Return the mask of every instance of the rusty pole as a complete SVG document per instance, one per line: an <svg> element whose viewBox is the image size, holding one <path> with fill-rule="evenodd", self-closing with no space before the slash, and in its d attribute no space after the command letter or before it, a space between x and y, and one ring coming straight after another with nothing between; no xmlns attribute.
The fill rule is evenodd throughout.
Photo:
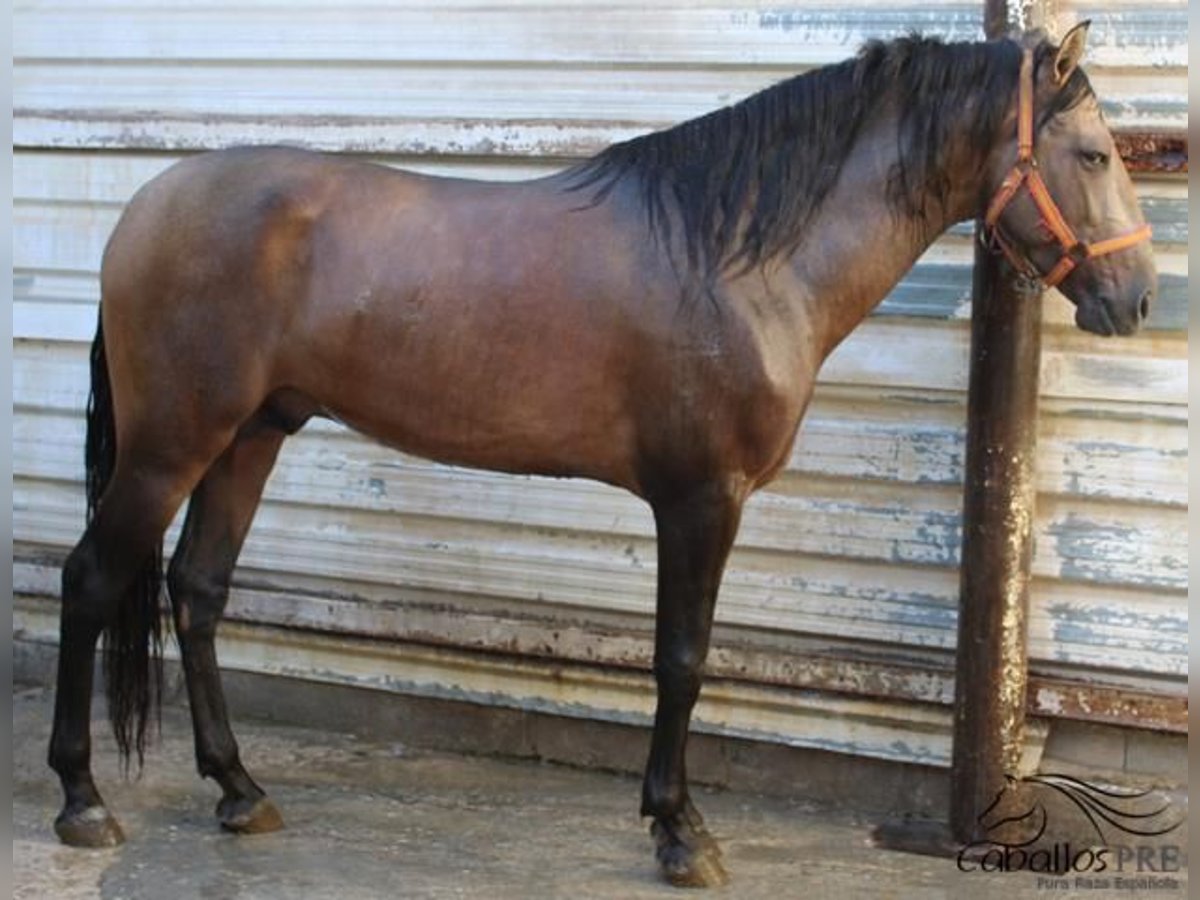
<svg viewBox="0 0 1200 900"><path fill-rule="evenodd" d="M1027 615L1035 493L1034 475L1041 316L1040 292L1015 283L998 259L980 246L975 257L962 546L954 712L950 825L954 839L965 842L979 838L976 819L1004 784L1004 775L1017 775L1024 741L1027 676Z"/></svg>
<svg viewBox="0 0 1200 900"><path fill-rule="evenodd" d="M1041 328L1041 291L1022 280L976 240L968 405L951 790L950 831L954 840L965 842L983 838L977 819L1004 784L1005 775L1018 775L1024 742L1027 681L1027 617L1035 500L1035 463ZM1022 5L1020 23L1008 18L1014 7L1002 0L985 0L985 29L988 37L1001 37L1011 27L1049 27L1053 16L1051 1L1037 0Z"/></svg>

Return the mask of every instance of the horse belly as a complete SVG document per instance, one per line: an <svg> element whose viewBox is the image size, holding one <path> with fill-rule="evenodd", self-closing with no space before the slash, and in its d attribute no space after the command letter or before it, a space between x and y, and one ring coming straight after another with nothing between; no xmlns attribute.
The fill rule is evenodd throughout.
<svg viewBox="0 0 1200 900"><path fill-rule="evenodd" d="M632 486L631 429L625 402L627 394L617 353L606 336L571 323L559 305L558 316L529 314L524 303L506 304L493 298L491 310L483 303L391 301L380 316L365 315L361 329L333 358L311 391L327 411L356 430L397 449L441 462L519 473L588 477Z"/></svg>

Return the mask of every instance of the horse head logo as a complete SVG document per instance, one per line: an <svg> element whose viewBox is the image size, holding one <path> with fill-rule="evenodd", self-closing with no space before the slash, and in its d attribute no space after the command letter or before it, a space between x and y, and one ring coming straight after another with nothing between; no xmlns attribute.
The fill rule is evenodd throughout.
<svg viewBox="0 0 1200 900"><path fill-rule="evenodd" d="M1012 847L1023 847L1037 842L1047 830L1049 819L1045 806L1040 799L1022 787L1027 780L1006 774L1004 784L996 793L992 801L977 817L980 832L995 842ZM1015 840L1011 837L1015 832L1021 836Z"/></svg>
<svg viewBox="0 0 1200 900"><path fill-rule="evenodd" d="M1130 835L1140 837L1156 837L1170 833L1182 824L1183 816L1170 802L1152 790L1132 790L1101 787L1071 776L1059 774L1036 774L1020 778L1005 774L1005 783L977 818L981 833L1005 839L996 841L1012 848L1034 844L1045 834L1050 820L1046 802L1054 798L1061 798L1084 818L1099 843L1108 844L1110 835ZM1009 838L1014 834L1020 835L1015 842Z"/></svg>

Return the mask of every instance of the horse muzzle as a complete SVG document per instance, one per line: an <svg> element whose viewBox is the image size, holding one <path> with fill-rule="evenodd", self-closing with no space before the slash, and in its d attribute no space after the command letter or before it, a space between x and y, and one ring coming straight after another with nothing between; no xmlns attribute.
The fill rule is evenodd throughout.
<svg viewBox="0 0 1200 900"><path fill-rule="evenodd" d="M1076 305L1075 324L1083 330L1101 336L1127 336L1135 334L1149 317L1156 291L1156 276L1151 253L1138 253L1129 266L1115 266L1102 273L1089 272L1087 267L1080 269L1061 285L1061 291Z"/></svg>

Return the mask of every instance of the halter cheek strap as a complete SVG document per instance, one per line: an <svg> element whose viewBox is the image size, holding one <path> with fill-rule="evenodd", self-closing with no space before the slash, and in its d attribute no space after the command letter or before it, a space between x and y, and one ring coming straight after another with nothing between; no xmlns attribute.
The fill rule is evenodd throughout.
<svg viewBox="0 0 1200 900"><path fill-rule="evenodd" d="M1149 225L1144 225L1125 234L1089 244L1078 240L1051 196L1040 174L1033 152L1033 56L1031 50L1025 49L1021 64L1018 91L1018 155L1016 163L1004 179L989 204L985 215L983 232L990 244L1002 252L1017 271L1029 278L1041 281L1047 288L1057 285L1079 265L1089 259L1116 252L1150 239L1152 233ZM1062 255L1048 273L1041 273L1033 263L1004 236L999 223L1001 214L1022 187L1026 188L1039 213L1041 226L1057 241Z"/></svg>

